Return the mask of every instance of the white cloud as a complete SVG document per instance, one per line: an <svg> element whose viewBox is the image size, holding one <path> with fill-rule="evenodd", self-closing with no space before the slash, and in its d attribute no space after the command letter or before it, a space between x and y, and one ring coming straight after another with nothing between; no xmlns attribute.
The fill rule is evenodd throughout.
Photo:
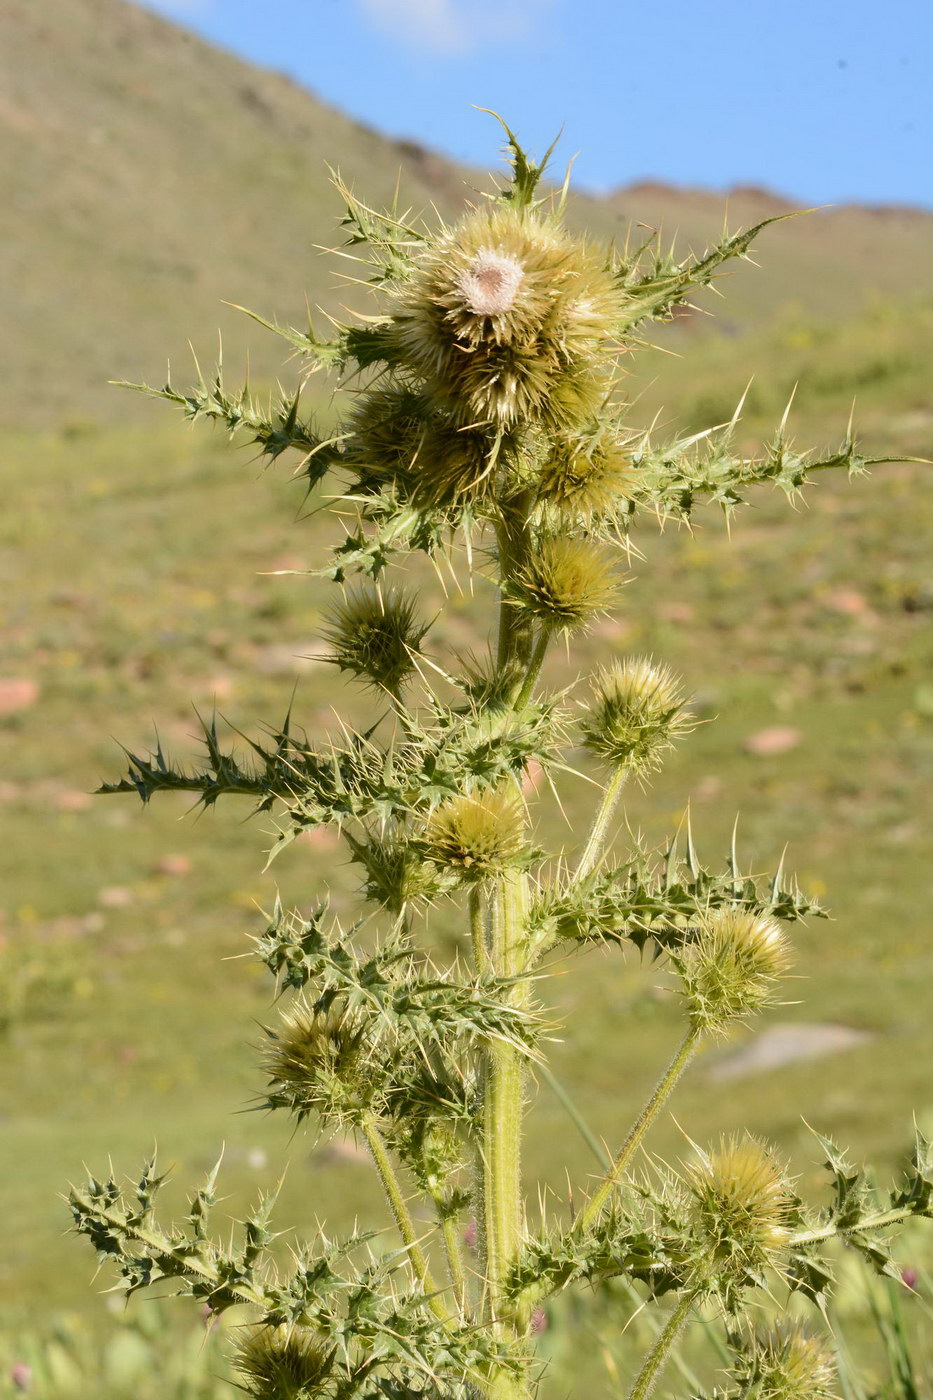
<svg viewBox="0 0 933 1400"><path fill-rule="evenodd" d="M461 56L473 52L486 42L515 40L532 33L536 25L555 4L557 0L357 0L363 13L384 31L405 44L440 54Z"/></svg>

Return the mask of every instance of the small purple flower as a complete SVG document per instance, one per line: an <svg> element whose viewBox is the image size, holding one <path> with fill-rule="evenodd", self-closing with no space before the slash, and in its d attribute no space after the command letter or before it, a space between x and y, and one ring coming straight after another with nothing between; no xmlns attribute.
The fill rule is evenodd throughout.
<svg viewBox="0 0 933 1400"><path fill-rule="evenodd" d="M904 1285L911 1291L917 1291L918 1273L915 1268L908 1266L901 1269L901 1279Z"/></svg>
<svg viewBox="0 0 933 1400"><path fill-rule="evenodd" d="M31 1367L25 1362L20 1361L13 1364L10 1373L10 1378L15 1388L21 1392L25 1392L30 1388L31 1380Z"/></svg>

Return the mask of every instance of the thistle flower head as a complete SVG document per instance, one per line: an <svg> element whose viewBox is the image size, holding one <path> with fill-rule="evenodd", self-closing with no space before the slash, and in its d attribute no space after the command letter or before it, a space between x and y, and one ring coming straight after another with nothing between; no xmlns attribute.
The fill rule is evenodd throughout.
<svg viewBox="0 0 933 1400"><path fill-rule="evenodd" d="M742 1392L752 1400L835 1400L837 1393L835 1387L836 1369L832 1354L824 1338L804 1332L795 1327L778 1329L756 1343L749 1364L739 1378L745 1388Z"/></svg>
<svg viewBox="0 0 933 1400"><path fill-rule="evenodd" d="M705 1033L720 1033L731 1023L770 1004L773 998L774 985L790 965L789 943L779 923L768 915L739 908L725 907L711 910L700 920L696 935L671 956L679 973L694 1028Z"/></svg>
<svg viewBox="0 0 933 1400"><path fill-rule="evenodd" d="M427 252L415 274L398 291L393 317L394 335L401 359L424 382L424 392L433 400L451 407L461 423L489 422L501 427L525 421L544 421L552 425L576 423L598 405L605 391L605 365L615 348L613 333L621 311L621 295L609 270L581 241L570 236L554 219L500 204L471 214Z"/></svg>
<svg viewBox="0 0 933 1400"><path fill-rule="evenodd" d="M530 551L529 556L517 575L506 585L510 600L548 628L568 632L582 629L597 616L607 611L617 599L620 585L612 557L608 551L587 541L566 537L546 537Z"/></svg>
<svg viewBox="0 0 933 1400"><path fill-rule="evenodd" d="M435 893L438 882L436 872L424 862L417 846L404 836L371 836L367 841L359 841L348 831L343 834L351 848L354 860L364 868L366 876L364 886L365 897L386 907L390 912L399 913L408 906Z"/></svg>
<svg viewBox="0 0 933 1400"><path fill-rule="evenodd" d="M713 1280L737 1283L771 1265L787 1242L793 1201L786 1175L769 1148L751 1136L723 1139L718 1149L701 1157L688 1171L687 1180L695 1226L705 1249L704 1266Z"/></svg>
<svg viewBox="0 0 933 1400"><path fill-rule="evenodd" d="M523 807L517 796L507 792L491 789L475 795L464 795L449 799L438 806L428 819L421 844L424 857L433 864L450 870L466 881L473 882L499 875L521 863L527 851Z"/></svg>
<svg viewBox="0 0 933 1400"><path fill-rule="evenodd" d="M630 493L634 484L630 453L614 434L604 431L591 432L583 434L565 434L551 439L535 485L539 499L563 519L586 521L611 514Z"/></svg>
<svg viewBox="0 0 933 1400"><path fill-rule="evenodd" d="M370 1105L377 1088L370 1037L363 1018L336 1003L325 1009L299 1001L283 1015L280 1030L271 1034L264 1062L270 1083L268 1102L271 1107L286 1107L301 1119L314 1112L352 1121Z"/></svg>
<svg viewBox="0 0 933 1400"><path fill-rule="evenodd" d="M349 671L378 688L396 692L414 671L413 657L418 653L426 628L417 618L414 600L401 591L385 592L372 586L347 593L331 612L324 635L331 648L332 660L343 670Z"/></svg>
<svg viewBox="0 0 933 1400"><path fill-rule="evenodd" d="M649 658L627 658L622 662L597 674L588 711L582 725L584 745L614 766L627 766L640 776L660 767L662 754L693 727L693 717L686 707L679 681L667 667L657 665Z"/></svg>
<svg viewBox="0 0 933 1400"><path fill-rule="evenodd" d="M388 481L405 484L413 479L414 466L423 437L429 409L423 398L407 386L378 384L360 395L345 425L343 462L360 474L364 488Z"/></svg>
<svg viewBox="0 0 933 1400"><path fill-rule="evenodd" d="M444 507L461 504L491 493L495 485L496 439L479 428L458 424L447 411L436 409L425 397L402 385L380 384L362 393L345 429L343 462L359 474L359 488L365 491L391 482L403 497L420 504Z"/></svg>
<svg viewBox="0 0 933 1400"><path fill-rule="evenodd" d="M246 1393L256 1400L311 1400L317 1396L332 1367L333 1351L313 1330L303 1327L265 1326L246 1329L237 1344L234 1360L234 1366Z"/></svg>
<svg viewBox="0 0 933 1400"><path fill-rule="evenodd" d="M524 268L516 258L502 255L490 249L481 249L459 276L458 287L465 307L476 316L493 316L500 315L510 310L514 304L525 276Z"/></svg>

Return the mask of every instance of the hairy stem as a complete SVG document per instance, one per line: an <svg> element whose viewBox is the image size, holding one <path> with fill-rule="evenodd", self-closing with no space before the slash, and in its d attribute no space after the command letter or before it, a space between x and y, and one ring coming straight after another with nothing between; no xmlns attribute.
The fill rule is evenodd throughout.
<svg viewBox="0 0 933 1400"><path fill-rule="evenodd" d="M542 625L537 638L528 665L525 676L514 702L514 709L523 709L530 701L551 637L551 629Z"/></svg>
<svg viewBox="0 0 933 1400"><path fill-rule="evenodd" d="M629 1400L646 1400L651 1394L685 1323L693 1307L696 1295L688 1292L681 1299L670 1316L665 1326L649 1352L629 1394Z"/></svg>
<svg viewBox="0 0 933 1400"><path fill-rule="evenodd" d="M825 1226L798 1233L792 1236L788 1242L790 1247L818 1242L836 1237L844 1238L847 1233L866 1230L881 1229L904 1221L912 1217L915 1212L909 1206L895 1208L869 1216L864 1217L846 1227L840 1228L836 1223L832 1222Z"/></svg>
<svg viewBox="0 0 933 1400"><path fill-rule="evenodd" d="M469 913L472 948L475 968L478 975L483 976L489 972L489 954L487 946L483 897L480 885L472 885L469 894Z"/></svg>
<svg viewBox="0 0 933 1400"><path fill-rule="evenodd" d="M449 1313L432 1278L426 1257L419 1243L413 1220L402 1192L398 1178L375 1120L372 1116L368 1115L362 1121L360 1127L383 1185L393 1217L405 1245L412 1268L422 1286L432 1310L441 1320L449 1321Z"/></svg>
<svg viewBox="0 0 933 1400"><path fill-rule="evenodd" d="M448 1271L458 1311L461 1317L465 1316L467 1299L466 1292L466 1282L459 1225L456 1216L444 1207L443 1202L438 1202L438 1211Z"/></svg>
<svg viewBox="0 0 933 1400"><path fill-rule="evenodd" d="M575 873L575 880L581 880L591 873L603 852L607 839L609 825L628 776L629 770L627 766L620 765L615 768L604 790L601 802Z"/></svg>
<svg viewBox="0 0 933 1400"><path fill-rule="evenodd" d="M490 1316L497 1324L503 1320L503 1284L521 1249L522 1221L520 1158L524 1064L520 1052L509 1044L493 1043L487 1051L483 1130L485 1260ZM496 976L513 977L522 969L521 943L527 895L525 875L511 871L498 882L493 917L492 969ZM520 983L509 994L515 999L527 994Z"/></svg>
<svg viewBox="0 0 933 1400"><path fill-rule="evenodd" d="M579 1213L574 1225L575 1232L585 1230L597 1219L606 1201L618 1185L628 1165L695 1052L701 1034L691 1027L631 1129L609 1172L593 1195Z"/></svg>

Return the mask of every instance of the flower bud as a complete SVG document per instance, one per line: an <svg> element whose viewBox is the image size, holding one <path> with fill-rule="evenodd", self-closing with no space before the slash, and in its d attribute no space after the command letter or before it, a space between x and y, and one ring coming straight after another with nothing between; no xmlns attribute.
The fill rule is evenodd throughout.
<svg viewBox="0 0 933 1400"><path fill-rule="evenodd" d="M679 681L668 668L655 665L650 658L627 658L623 662L597 674L588 713L582 724L584 745L614 766L626 766L640 776L660 767L661 755L693 727L693 716L686 708Z"/></svg>
<svg viewBox="0 0 933 1400"><path fill-rule="evenodd" d="M314 1112L355 1117L368 1106L376 1087L372 1069L372 1057L366 1025L360 1016L339 1005L331 1005L326 1011L299 1000L288 1013L283 1013L280 1030L270 1033L270 1045L266 1052L264 1066L270 1080L269 1107L285 1107L301 1119Z"/></svg>
<svg viewBox="0 0 933 1400"><path fill-rule="evenodd" d="M617 599L620 586L611 555L586 541L567 537L547 537L531 550L530 556L518 574L507 586L511 602L549 628L567 632L582 629L596 616L607 611Z"/></svg>
<svg viewBox="0 0 933 1400"><path fill-rule="evenodd" d="M769 915L732 907L709 910L700 920L695 936L670 956L679 973L694 1029L703 1033L719 1034L733 1022L772 1003L774 985L790 964L788 941L777 921Z"/></svg>
<svg viewBox="0 0 933 1400"><path fill-rule="evenodd" d="M414 275L399 287L393 317L394 337L401 360L424 381L424 391L434 402L451 408L460 423L488 423L505 428L523 422L543 421L552 426L573 425L592 413L606 393L605 367L615 347L615 328L621 316L623 295L607 266L551 218L502 205L470 214L425 255Z"/></svg>
<svg viewBox="0 0 933 1400"><path fill-rule="evenodd" d="M706 1248L705 1266L713 1279L721 1275L726 1282L742 1282L748 1274L757 1274L772 1263L789 1238L789 1224L793 1201L785 1173L768 1147L751 1136L723 1139L717 1151L701 1155L699 1161L689 1169L687 1177L696 1228Z"/></svg>
<svg viewBox="0 0 933 1400"><path fill-rule="evenodd" d="M417 654L426 629L417 619L414 600L401 592L382 592L374 587L347 593L331 612L324 634L332 653L331 659L343 670L349 671L378 688L396 692L414 670L413 656Z"/></svg>
<svg viewBox="0 0 933 1400"><path fill-rule="evenodd" d="M237 1345L234 1366L245 1392L256 1400L310 1400L319 1395L332 1367L333 1349L310 1328L263 1325L245 1330Z"/></svg>
<svg viewBox="0 0 933 1400"><path fill-rule="evenodd" d="M521 863L526 851L524 810L518 798L510 793L488 790L475 796L465 795L449 799L438 806L428 819L421 845L425 858L436 865L450 869L465 881L474 882L499 875Z"/></svg>
<svg viewBox="0 0 933 1400"><path fill-rule="evenodd" d="M549 451L540 469L536 487L538 498L564 519L587 521L616 511L632 489L634 482L629 451L610 433L598 432L585 435L566 435L553 439L549 444Z"/></svg>
<svg viewBox="0 0 933 1400"><path fill-rule="evenodd" d="M366 876L364 886L365 897L384 906L392 912L399 913L408 905L431 896L435 891L437 883L436 872L426 865L416 844L405 837L371 836L366 841L358 841L351 832L345 831L344 836L351 848L354 860L363 867Z"/></svg>
<svg viewBox="0 0 933 1400"><path fill-rule="evenodd" d="M742 1392L752 1400L835 1400L836 1369L832 1354L824 1338L807 1334L796 1328L781 1328L757 1342L748 1367L739 1379L745 1388Z"/></svg>

